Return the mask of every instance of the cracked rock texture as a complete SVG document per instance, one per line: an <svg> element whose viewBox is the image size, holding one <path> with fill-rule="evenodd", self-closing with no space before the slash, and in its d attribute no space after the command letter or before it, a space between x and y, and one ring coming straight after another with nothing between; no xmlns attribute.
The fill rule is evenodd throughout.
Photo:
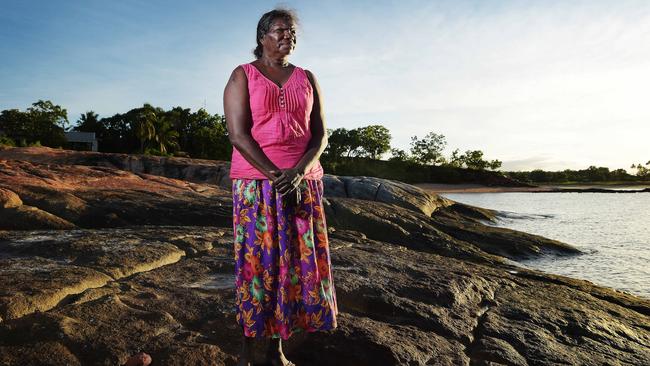
<svg viewBox="0 0 650 366"><path fill-rule="evenodd" d="M223 181L225 166L218 162L67 151L44 148L14 148L0 152L0 365L120 365L139 350L151 354L154 365L235 365L242 335L235 321L230 184ZM399 182L374 178L326 176L326 206L334 281L339 307L338 328L330 332L298 334L282 344L286 355L298 365L650 365L650 300L580 280L517 267L515 260L543 255L582 255L573 246L541 237L486 225L497 213L456 203ZM256 351L262 356L264 343Z"/></svg>

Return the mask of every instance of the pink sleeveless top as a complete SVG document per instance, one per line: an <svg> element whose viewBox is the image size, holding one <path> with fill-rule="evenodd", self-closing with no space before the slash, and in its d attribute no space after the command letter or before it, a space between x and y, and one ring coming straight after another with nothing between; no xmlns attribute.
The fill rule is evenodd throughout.
<svg viewBox="0 0 650 366"><path fill-rule="evenodd" d="M266 156L280 169L292 168L297 164L304 154L311 138L310 123L310 116L313 104L313 89L305 71L301 68L296 66L291 75L282 88L264 76L256 67L249 63L241 66L247 75L250 107L252 116L251 134L253 139L257 141ZM248 162L237 149L233 148L229 178L269 179ZM303 179L321 179L323 175L322 165L317 161L305 175Z"/></svg>

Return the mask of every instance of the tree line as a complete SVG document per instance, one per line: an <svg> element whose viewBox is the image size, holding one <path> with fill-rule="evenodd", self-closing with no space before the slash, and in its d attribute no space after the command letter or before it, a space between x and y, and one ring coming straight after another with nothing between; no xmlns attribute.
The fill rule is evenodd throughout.
<svg viewBox="0 0 650 366"><path fill-rule="evenodd" d="M39 100L23 111L12 109L0 111L0 145L66 147L65 131L94 132L99 142L99 152L136 153L166 156L176 156L220 160L230 160L232 147L229 141L225 117L219 114L210 114L204 108L193 112L188 108L177 107L167 110L147 104L109 117L100 118L93 110L82 114L74 125L70 126L66 109L49 101ZM443 152L447 145L445 135L429 132L422 138L412 136L408 151L391 147L391 133L386 127L379 125L369 125L352 129L340 128L327 130L329 143L321 158L324 166L336 171L337 164L341 166L360 159L380 160L385 155L389 154L388 161L396 163L402 162L407 166L427 165L449 168L465 168L477 170L495 170L501 167L501 161L485 159L482 150L467 150L461 153L457 148L445 157ZM505 172L508 177L524 182L538 183L555 182L581 182L650 180L650 160L645 164L634 164L630 167L637 171L633 176L623 169L609 170L609 168L592 166L582 170L546 171L539 169L531 171Z"/></svg>
<svg viewBox="0 0 650 366"><path fill-rule="evenodd" d="M624 169L619 169L611 170L606 167L601 167L591 166L586 169L576 170L567 169L562 171L546 171L539 169L528 171L505 172L506 175L519 181L531 183L550 183L591 182L630 182L642 180L646 180L650 181L650 160L644 165L640 164L633 164L630 169L636 169L635 175L630 174Z"/></svg>
<svg viewBox="0 0 650 366"><path fill-rule="evenodd" d="M132 153L167 156L182 156L220 160L230 160L232 148L228 138L224 115L212 114L203 109L193 112L188 108L177 107L167 110L146 103L141 107L132 109L125 113L119 113L109 117L100 118L93 110L83 113L73 126L69 126L67 110L48 101L40 100L23 112L17 109L3 110L0 114L0 144L16 146L25 146L40 145L52 147L66 147L65 131L94 132L99 144L99 152Z"/></svg>
<svg viewBox="0 0 650 366"><path fill-rule="evenodd" d="M100 118L93 110L83 113L73 126L69 126L67 110L49 101L40 100L23 112L17 109L3 110L0 114L0 143L17 146L41 145L53 147L66 147L65 131L94 132L101 152L139 153L168 156L178 156L222 160L229 160L232 152L224 116L219 114L212 115L203 109L193 112L188 108L177 107L167 110L146 103L141 107L109 117ZM390 160L426 165L436 165L483 170L488 169L498 169L502 163L497 160L488 161L483 158L483 152L479 150L468 150L462 153L456 148L448 158L442 154L447 144L444 135L430 132L422 138L412 137L409 151L392 148L390 131L382 125L370 125L353 129L340 128L327 130L329 143L322 157L323 162L335 164L345 158L367 158L379 160L390 151Z"/></svg>
<svg viewBox="0 0 650 366"><path fill-rule="evenodd" d="M410 147L408 151L390 147L391 137L389 130L385 127L380 125L371 125L353 129L340 128L334 129L328 129L328 145L323 154L323 159L326 163L335 164L346 158L368 158L378 160L385 154L390 152L389 161L399 161L425 165L444 166L482 170L488 169L495 170L501 167L502 162L498 160L485 161L482 150L468 150L462 153L456 148L449 157L444 156L443 152L447 145L445 135L430 132L422 138L415 136L411 137Z"/></svg>

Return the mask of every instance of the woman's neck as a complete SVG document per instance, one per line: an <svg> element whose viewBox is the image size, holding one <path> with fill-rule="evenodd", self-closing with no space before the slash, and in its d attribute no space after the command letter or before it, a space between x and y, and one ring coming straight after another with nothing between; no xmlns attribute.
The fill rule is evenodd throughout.
<svg viewBox="0 0 650 366"><path fill-rule="evenodd" d="M260 57L260 62L266 66L268 66L276 68L284 68L288 66L289 64L288 59L288 55L275 57L265 56L267 55L262 55L261 59Z"/></svg>

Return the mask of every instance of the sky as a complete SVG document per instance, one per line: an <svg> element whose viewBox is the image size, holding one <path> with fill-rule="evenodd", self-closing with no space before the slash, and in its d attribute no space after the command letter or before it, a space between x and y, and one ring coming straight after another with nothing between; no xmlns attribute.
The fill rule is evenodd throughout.
<svg viewBox="0 0 650 366"><path fill-rule="evenodd" d="M282 3L263 1L230 2L222 1L44 1L0 0L0 110L16 108L23 110L39 99L49 100L67 109L71 124L75 124L81 113L92 110L104 118L148 103L167 109L178 106L195 110L204 107L211 113L223 113L223 88L235 66L252 61L258 17L279 5L295 9L301 19L297 46L289 61L313 72L321 85L327 128L351 128L381 123L391 131L393 147L407 150L412 136L424 137L430 131L446 136L448 154L455 149L484 151L486 158L502 160L502 170L547 170L584 169L591 165L628 169L631 164L650 161L650 2L642 0L540 1L291 1Z"/></svg>

